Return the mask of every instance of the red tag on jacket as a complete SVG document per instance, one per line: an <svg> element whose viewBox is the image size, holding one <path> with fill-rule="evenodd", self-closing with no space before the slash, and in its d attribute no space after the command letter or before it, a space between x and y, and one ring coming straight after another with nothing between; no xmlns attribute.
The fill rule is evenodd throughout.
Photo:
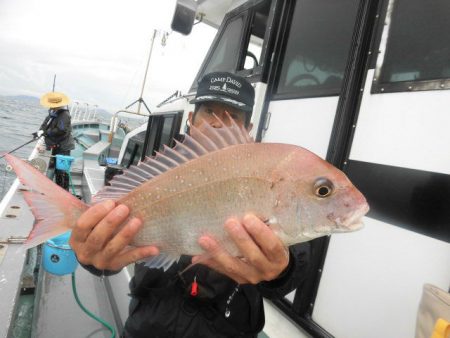
<svg viewBox="0 0 450 338"><path fill-rule="evenodd" d="M191 293L190 291L191 296L196 296L198 293L198 285L196 281L196 277L195 277L193 282L191 286Z"/></svg>

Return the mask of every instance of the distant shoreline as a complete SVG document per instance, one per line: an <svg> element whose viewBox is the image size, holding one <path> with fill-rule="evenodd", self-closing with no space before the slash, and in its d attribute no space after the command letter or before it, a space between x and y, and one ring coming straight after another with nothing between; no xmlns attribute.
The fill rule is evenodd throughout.
<svg viewBox="0 0 450 338"><path fill-rule="evenodd" d="M39 98L37 97L26 95L0 95L0 97L11 99L15 99L31 101L39 102Z"/></svg>

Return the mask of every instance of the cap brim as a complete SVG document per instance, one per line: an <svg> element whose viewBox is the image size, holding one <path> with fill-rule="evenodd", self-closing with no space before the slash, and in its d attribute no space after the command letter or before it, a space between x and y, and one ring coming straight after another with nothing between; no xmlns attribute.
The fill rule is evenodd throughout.
<svg viewBox="0 0 450 338"><path fill-rule="evenodd" d="M241 102L227 97L211 95L205 95L197 97L190 101L191 104L206 102L220 102L228 105L245 112L252 112L253 108L252 107Z"/></svg>

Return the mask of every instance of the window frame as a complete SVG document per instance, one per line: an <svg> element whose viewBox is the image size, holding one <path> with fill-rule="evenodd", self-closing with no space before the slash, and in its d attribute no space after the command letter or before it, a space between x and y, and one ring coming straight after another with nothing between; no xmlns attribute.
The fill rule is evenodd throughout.
<svg viewBox="0 0 450 338"><path fill-rule="evenodd" d="M375 64L375 74L371 89L371 94L393 93L398 92L428 91L433 90L446 90L450 89L450 76L447 78L428 80L389 82L382 82L381 80L383 72L385 56L388 50L390 40L392 20L393 20L393 14L398 0L386 0L386 6L387 8L383 18L385 25L382 31L380 40L381 40Z"/></svg>
<svg viewBox="0 0 450 338"><path fill-rule="evenodd" d="M161 146L161 140L164 123L167 118L173 118L171 129L169 135L169 141L166 145L170 147L173 146L174 140L175 139L179 138L182 119L183 115L183 111L177 111L161 114L154 114L150 115L147 123L147 127L144 142L143 149L141 155L141 161L143 161L146 156L153 156L156 150L157 152ZM151 133L156 130L156 133L151 143L150 138L153 134ZM148 154L149 147L151 147L151 154Z"/></svg>
<svg viewBox="0 0 450 338"><path fill-rule="evenodd" d="M296 10L296 6L302 1L300 0L289 2L290 7L284 30L284 36L280 37L282 41L280 51L275 52L279 54L279 61L278 68L276 72L277 74L274 81L273 92L270 99L274 101L281 100L312 98L317 98L339 96L341 92L343 82L341 82L340 88L322 89L324 88L309 88L286 93L278 93L278 88L281 77L283 64L285 60L286 52L288 45L291 40L290 34L291 32L290 28L296 19L294 15ZM344 67L343 76L347 70ZM356 27L353 26L352 33ZM350 52L351 40L349 46L349 50Z"/></svg>
<svg viewBox="0 0 450 338"><path fill-rule="evenodd" d="M210 63L229 25L236 20L243 17L243 23L244 31L247 24L247 12L243 12L234 10L227 15L226 15L222 23L204 60L197 75L194 80L192 84L189 92L195 92L198 87L198 82L203 76L207 67ZM239 43L239 50L241 50L242 43L244 34L241 34L241 39ZM235 69L240 61L240 54L236 60Z"/></svg>
<svg viewBox="0 0 450 338"><path fill-rule="evenodd" d="M330 235L309 241L311 246L310 263L308 275L303 284L297 285L296 292L292 300L286 297L277 298L271 302L289 317L294 322L313 337L330 338L334 336L319 325L321 324L314 320L313 315L316 296L318 292L323 268L327 253ZM279 94L275 94L281 71L281 66L284 61L285 52L289 35L289 27L294 19L294 13L296 1L285 1L282 10L280 17L282 18L278 24L274 47L272 46L274 56L273 66L271 64L268 85L268 98L264 109L268 112L268 107L269 101L303 98L308 96ZM345 86L349 87L345 81L356 82L349 74L356 73L356 70L363 66L365 67L366 63L357 64L356 68L351 67L351 62L350 53L356 52L356 47L353 46L357 40L357 46L362 45L363 39L366 35L362 31L364 25L363 22L376 27L375 23L370 23L370 18L375 17L374 6L384 0L375 0L371 1L359 1L355 22L353 29L350 33L353 37L349 47L347 60L343 76L343 81L341 89L338 95L342 95L345 90ZM360 85L355 92L357 97L360 93ZM331 156L329 161L337 163ZM339 102L345 102L340 96ZM341 143L341 147L345 147L345 143ZM367 74L367 69L364 69L364 73ZM314 98L319 98L322 96L314 96ZM338 129L334 125L332 129ZM356 53L351 56L357 57ZM359 26L357 21L361 21Z"/></svg>
<svg viewBox="0 0 450 338"><path fill-rule="evenodd" d="M267 69L266 65L270 63L269 47L273 39L273 30L276 25L274 23L276 8L279 7L280 0L253 0L247 2L226 14L222 22L207 54L188 92L193 93L198 89L198 82L204 74L206 68L209 64L219 44L228 25L233 21L244 16L244 25L239 44L239 54L234 68L231 72L245 77L251 82L265 81L267 79L262 75L267 74ZM260 60L260 64L254 68L250 69L243 69L245 61L245 56L251 35L251 30L250 25L255 15L256 8L264 2L268 2L270 7L265 34L264 34Z"/></svg>
<svg viewBox="0 0 450 338"><path fill-rule="evenodd" d="M145 131L141 131L129 139L124 152L120 165L126 168L128 168L132 165L136 165L137 161L135 161L140 146L142 146L141 153L142 154L144 143L145 145L145 139L146 135ZM144 138L144 142L140 143L142 141L137 139L143 134ZM127 158L127 154L131 154L129 158Z"/></svg>

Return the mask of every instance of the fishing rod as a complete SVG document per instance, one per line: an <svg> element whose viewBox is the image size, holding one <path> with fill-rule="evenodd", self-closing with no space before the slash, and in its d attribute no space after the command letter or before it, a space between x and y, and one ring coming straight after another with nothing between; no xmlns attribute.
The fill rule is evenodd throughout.
<svg viewBox="0 0 450 338"><path fill-rule="evenodd" d="M34 141L38 140L43 135L36 137L29 141L8 152L0 156L0 160L1 159L8 154L12 153L17 150L29 144Z"/></svg>

